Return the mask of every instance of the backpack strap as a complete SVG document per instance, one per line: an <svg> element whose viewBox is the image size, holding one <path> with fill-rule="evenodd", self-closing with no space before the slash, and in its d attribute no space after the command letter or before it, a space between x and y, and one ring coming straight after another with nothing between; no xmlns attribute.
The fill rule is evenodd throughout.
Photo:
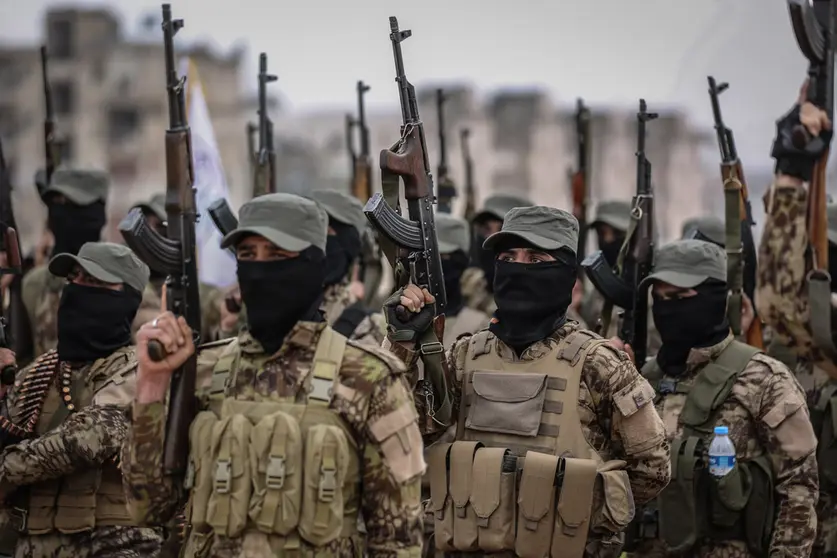
<svg viewBox="0 0 837 558"><path fill-rule="evenodd" d="M363 320L371 313L362 305L363 304L359 301L351 305L347 306L331 326L333 330L347 338L351 338Z"/></svg>
<svg viewBox="0 0 837 558"><path fill-rule="evenodd" d="M334 384L338 376L338 372L342 365L346 347L347 340L345 336L340 334L327 325L321 332L315 351L310 379L308 398L322 404L328 405L332 397Z"/></svg>
<svg viewBox="0 0 837 558"><path fill-rule="evenodd" d="M586 330L576 330L568 335L563 341L563 346L557 355L559 359L567 361L573 366L577 364L581 356L587 354L594 344L600 344L608 342L594 333Z"/></svg>
<svg viewBox="0 0 837 558"><path fill-rule="evenodd" d="M471 336L468 347L468 355L470 360L473 360L481 356L490 352L491 342L494 336L488 329L484 329Z"/></svg>

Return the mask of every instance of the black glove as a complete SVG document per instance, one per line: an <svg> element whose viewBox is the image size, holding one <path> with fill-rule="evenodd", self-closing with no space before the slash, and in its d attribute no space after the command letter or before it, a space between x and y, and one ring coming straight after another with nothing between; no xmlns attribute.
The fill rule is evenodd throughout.
<svg viewBox="0 0 837 558"><path fill-rule="evenodd" d="M425 332L431 325L436 313L436 304L427 304L417 313L408 310L399 303L405 289L401 288L394 292L390 297L385 300L383 307L385 316L391 336L394 341L410 341L418 339L421 333Z"/></svg>
<svg viewBox="0 0 837 558"><path fill-rule="evenodd" d="M797 104L787 113L777 121L777 134L772 147L771 155L776 161L775 170L776 174L784 174L798 178L804 181L810 181L813 173L813 169L815 164L829 146L833 134L832 130L821 130L818 142L816 137L802 149L795 147L792 140L794 129L801 125L800 118L800 106Z"/></svg>

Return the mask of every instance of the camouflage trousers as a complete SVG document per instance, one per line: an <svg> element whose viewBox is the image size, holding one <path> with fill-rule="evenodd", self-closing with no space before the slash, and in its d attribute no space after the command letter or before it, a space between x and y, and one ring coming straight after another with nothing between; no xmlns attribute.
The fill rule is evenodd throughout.
<svg viewBox="0 0 837 558"><path fill-rule="evenodd" d="M815 558L837 557L837 490L824 491L821 489L817 506L817 517L818 521L817 530L817 535L811 556Z"/></svg>
<svg viewBox="0 0 837 558"><path fill-rule="evenodd" d="M155 529L131 527L101 527L89 532L67 535L57 534L25 536L20 539L15 549L14 558L147 558L156 556L160 550L162 539L162 533Z"/></svg>

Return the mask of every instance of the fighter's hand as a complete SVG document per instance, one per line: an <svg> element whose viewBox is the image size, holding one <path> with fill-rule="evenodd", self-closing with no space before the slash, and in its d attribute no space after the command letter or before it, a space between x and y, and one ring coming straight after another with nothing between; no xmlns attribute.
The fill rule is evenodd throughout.
<svg viewBox="0 0 837 558"><path fill-rule="evenodd" d="M223 297L219 299L220 323L220 328L222 332L232 332L237 331L240 317L241 307L241 294L239 289L236 285Z"/></svg>
<svg viewBox="0 0 837 558"><path fill-rule="evenodd" d="M435 315L435 299L427 289L423 289L411 284L393 293L384 303L384 312L390 333L395 341L413 341L430 326Z"/></svg>
<svg viewBox="0 0 837 558"><path fill-rule="evenodd" d="M752 302L746 294L742 293L741 323L741 332L748 332L755 319L755 311Z"/></svg>
<svg viewBox="0 0 837 558"><path fill-rule="evenodd" d="M815 137L819 136L822 130L832 130L832 124L826 112L815 105L808 100L807 91L809 82L807 79L802 85L800 89L799 96L797 101L800 107L800 112L799 119L811 135Z"/></svg>
<svg viewBox="0 0 837 558"><path fill-rule="evenodd" d="M412 313L418 313L427 305L435 303L435 298L427 289L421 288L412 284L408 284L403 290L400 297L400 305L408 311Z"/></svg>
<svg viewBox="0 0 837 558"><path fill-rule="evenodd" d="M167 311L141 327L136 336L138 361L141 375L150 378L166 379L194 353L195 349L191 330L183 317L175 317L172 313ZM160 342L166 354L162 361L156 362L151 359L148 350L148 344L153 340Z"/></svg>
<svg viewBox="0 0 837 558"><path fill-rule="evenodd" d="M5 348L0 348L0 372L9 366L16 367L16 355L11 349ZM11 385L0 384L0 399L4 398Z"/></svg>

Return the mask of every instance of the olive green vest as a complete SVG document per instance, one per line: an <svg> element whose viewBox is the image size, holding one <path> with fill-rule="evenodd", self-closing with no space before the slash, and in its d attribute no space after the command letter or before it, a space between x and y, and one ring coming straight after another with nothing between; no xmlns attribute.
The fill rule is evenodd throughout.
<svg viewBox="0 0 837 558"><path fill-rule="evenodd" d="M261 533L270 537L270 547L298 551L301 540L315 547L323 547L338 538L357 536L361 481L361 452L352 429L338 413L329 407L346 347L346 338L326 326L320 335L310 372L303 381L301 392L292 400L272 400L268 397L246 398L238 395L238 363L242 350L236 339L225 349L215 366L209 396L209 410L199 413L190 428L190 462L187 484L190 494L187 516L191 525L190 539L212 532L228 538L242 537L249 533ZM193 540L186 543L187 549L196 546Z"/></svg>
<svg viewBox="0 0 837 558"><path fill-rule="evenodd" d="M503 553L513 556L539 558L550 555L571 558L582 557L593 517L593 492L604 483L607 493L620 494L627 507L631 488L622 461L605 463L585 437L577 408L582 371L588 354L606 341L588 331L577 331L560 340L550 352L537 360L509 362L499 357L496 337L485 329L470 338L461 379L462 395L454 443L435 445L427 450L436 548L440 551L466 553Z"/></svg>
<svg viewBox="0 0 837 558"><path fill-rule="evenodd" d="M752 552L758 555L766 554L772 532L774 509L773 479L774 473L769 459L764 455L749 461L738 461L732 472L719 479L709 476L705 455L713 435L717 413L729 396L737 377L760 350L733 340L715 359L707 364L690 383L665 378L656 360L648 361L641 372L658 392L658 401L672 393L686 394L685 403L678 420L683 426L683 435L672 442L671 449L672 462L670 483L657 498L655 510L653 505L643 512L633 527L638 538L662 538L671 552L686 552L704 540L744 540Z"/></svg>
<svg viewBox="0 0 837 558"><path fill-rule="evenodd" d="M121 473L115 459L97 468L84 468L61 478L46 481L32 485L28 491L28 501L25 508L16 510L25 516L21 530L31 535L42 535L57 531L64 534L78 533L105 526L126 526L134 524L126 506ZM90 405L95 393L107 385L125 381L125 375L133 371L136 365L132 355L111 364L104 364L94 373L73 373L55 358L55 351L51 351L38 359L20 383L21 392L38 391L37 385L47 385L38 414L29 418L35 424L34 435L40 436L58 427L73 413ZM22 397L17 407L22 408L28 403L27 398ZM50 362L50 367L38 366L44 362Z"/></svg>

